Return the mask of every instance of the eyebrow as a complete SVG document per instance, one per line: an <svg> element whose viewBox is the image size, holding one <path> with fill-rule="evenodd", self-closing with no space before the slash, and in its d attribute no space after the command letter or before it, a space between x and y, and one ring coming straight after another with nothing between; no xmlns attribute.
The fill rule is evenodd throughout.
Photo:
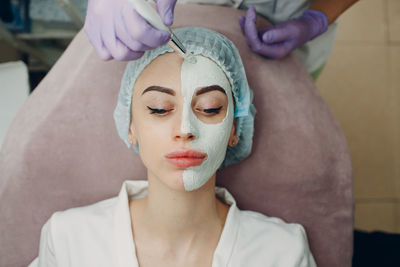
<svg viewBox="0 0 400 267"><path fill-rule="evenodd" d="M167 88L159 86L151 86L147 88L143 91L142 95L147 92L152 91L156 91L168 94L175 96L175 91L169 88Z"/></svg>
<svg viewBox="0 0 400 267"><path fill-rule="evenodd" d="M224 89L217 85L214 85L210 86L204 87L200 89L196 92L196 96L212 91L216 90L221 92L225 94L226 96L226 93Z"/></svg>
<svg viewBox="0 0 400 267"><path fill-rule="evenodd" d="M159 86L150 86L143 91L142 95L150 91L156 91L168 94L175 96L175 91L169 88L167 88ZM196 96L216 90L221 92L225 94L226 96L226 93L224 89L217 85L213 85L211 86L207 86L200 89L196 92Z"/></svg>

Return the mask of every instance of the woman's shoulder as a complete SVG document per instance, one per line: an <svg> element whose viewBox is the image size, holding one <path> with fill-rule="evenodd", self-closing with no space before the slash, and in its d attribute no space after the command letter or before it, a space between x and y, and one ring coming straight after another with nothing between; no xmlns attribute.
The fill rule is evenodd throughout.
<svg viewBox="0 0 400 267"><path fill-rule="evenodd" d="M116 203L116 197L114 197L88 205L76 207L54 212L49 219L47 223L50 224L54 234L60 237L70 237L74 235L79 236L84 230L87 233L93 233L101 231L112 223L113 208Z"/></svg>
<svg viewBox="0 0 400 267"><path fill-rule="evenodd" d="M55 212L54 215L58 217L62 217L63 220L87 219L89 219L92 217L96 218L108 215L112 210L113 207L116 203L117 198L113 197L108 199L102 200L95 203L82 206L75 207L60 211Z"/></svg>
<svg viewBox="0 0 400 267"><path fill-rule="evenodd" d="M260 233L270 234L274 234L278 233L281 235L287 235L290 237L296 237L300 234L302 235L306 233L302 225L297 223L288 223L281 219L277 217L270 217L258 212L247 210L240 210L239 216L240 220L240 226L245 230L249 230L253 229Z"/></svg>
<svg viewBox="0 0 400 267"><path fill-rule="evenodd" d="M281 219L276 217L270 217L254 211L240 211L239 216L239 223L236 246L236 250L240 258L253 258L255 262L269 261L276 262L276 266L315 266L314 260L310 252L306 233L304 228L301 224L295 223L288 223Z"/></svg>
<svg viewBox="0 0 400 267"><path fill-rule="evenodd" d="M60 266L54 262L60 263L73 262L80 262L79 266L88 266L85 262L97 263L90 266L111 266L108 262L110 247L110 242L112 235L113 210L116 202L116 198L111 198L89 205L72 208L66 210L54 212L44 225L41 230L39 257L42 261L47 263L46 266Z"/></svg>
<svg viewBox="0 0 400 267"><path fill-rule="evenodd" d="M275 217L270 217L265 215L258 212L245 210L246 211L240 211L240 220L239 233L244 234L243 238L247 237L251 240L255 236L268 238L268 240L279 240L279 243L283 244L288 243L298 242L303 243L301 242L307 241L305 230L303 226L297 223L287 223L283 220L279 218Z"/></svg>

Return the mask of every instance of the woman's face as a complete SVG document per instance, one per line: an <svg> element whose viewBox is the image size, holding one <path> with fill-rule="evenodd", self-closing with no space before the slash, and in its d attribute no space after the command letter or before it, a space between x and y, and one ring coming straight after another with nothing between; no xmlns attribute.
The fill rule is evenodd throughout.
<svg viewBox="0 0 400 267"><path fill-rule="evenodd" d="M138 143L141 158L149 173L149 177L155 177L174 189L191 191L199 188L207 182L215 173L224 159L228 142L235 138L233 122L233 101L230 83L221 69L211 60L202 56L196 56L196 63L185 60L175 53L166 53L153 60L142 72L137 79L133 89L132 108L132 116L129 137L134 143Z"/></svg>

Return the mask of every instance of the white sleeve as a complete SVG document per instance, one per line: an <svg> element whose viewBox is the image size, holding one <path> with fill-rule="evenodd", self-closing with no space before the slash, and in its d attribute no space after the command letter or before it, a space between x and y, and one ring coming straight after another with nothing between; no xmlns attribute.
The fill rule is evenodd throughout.
<svg viewBox="0 0 400 267"><path fill-rule="evenodd" d="M37 257L26 267L38 267L38 257Z"/></svg>
<svg viewBox="0 0 400 267"><path fill-rule="evenodd" d="M305 230L302 225L298 224L300 237L300 241L302 244L302 248L303 248L299 256L299 262L298 266L301 267L315 267L317 266L315 262L314 258L310 250L307 237Z"/></svg>
<svg viewBox="0 0 400 267"><path fill-rule="evenodd" d="M35 264L33 263L37 262L37 265L33 265L33 266L38 267L57 267L56 256L55 258L54 247L52 229L54 217L54 213L50 218L43 226L41 230L40 243L39 250L39 254L38 258L34 260L35 261L30 264Z"/></svg>

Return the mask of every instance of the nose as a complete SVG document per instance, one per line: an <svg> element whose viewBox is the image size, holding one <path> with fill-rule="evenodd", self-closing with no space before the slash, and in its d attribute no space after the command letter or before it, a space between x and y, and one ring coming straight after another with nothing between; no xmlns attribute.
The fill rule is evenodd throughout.
<svg viewBox="0 0 400 267"><path fill-rule="evenodd" d="M176 121L174 135L173 134L175 140L178 141L182 141L186 142L195 140L198 136L197 131L197 127L195 121L194 115L191 110L191 105L183 105L182 112L180 118L177 115Z"/></svg>
<svg viewBox="0 0 400 267"><path fill-rule="evenodd" d="M179 141L186 142L195 140L197 137L196 130L196 126L195 128L192 122L191 124L189 117L187 113L183 112L184 113L182 117L177 116L174 120L174 125L172 131L172 137L175 141Z"/></svg>
<svg viewBox="0 0 400 267"><path fill-rule="evenodd" d="M174 139L177 141L191 141L195 139L196 138L195 135L189 132L190 133L184 133L180 131L179 132L175 134Z"/></svg>

